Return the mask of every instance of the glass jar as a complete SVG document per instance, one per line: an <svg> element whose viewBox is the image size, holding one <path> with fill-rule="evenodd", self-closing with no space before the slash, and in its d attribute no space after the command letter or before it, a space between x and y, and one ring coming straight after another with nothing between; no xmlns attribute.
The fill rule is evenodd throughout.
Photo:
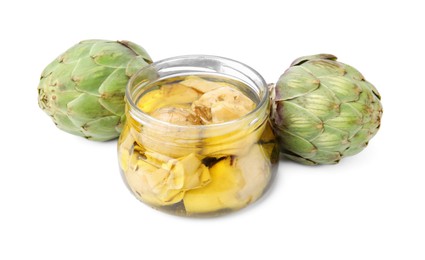
<svg viewBox="0 0 425 260"><path fill-rule="evenodd" d="M275 173L279 154L276 141L269 123L269 95L267 85L263 78L251 68L239 62L221 57L201 55L192 55L171 58L156 62L140 70L130 79L126 91L126 121L118 142L118 152L120 168L124 181L137 199L157 209L178 215L217 215L238 210L258 200L268 188ZM142 111L138 105L139 101L150 92L159 88L162 84L178 82L188 76L196 76L214 82L223 82L231 84L255 102L256 106L253 110L241 117L227 122L205 125L179 125L159 120ZM182 98L187 94L182 93Z"/></svg>

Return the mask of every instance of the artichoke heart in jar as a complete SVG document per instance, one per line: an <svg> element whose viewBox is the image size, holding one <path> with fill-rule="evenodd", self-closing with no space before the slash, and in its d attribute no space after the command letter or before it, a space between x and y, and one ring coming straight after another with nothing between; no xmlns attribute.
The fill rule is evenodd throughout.
<svg viewBox="0 0 425 260"><path fill-rule="evenodd" d="M214 56L182 56L157 62L145 67L133 76L129 82L126 94L126 122L118 143L118 152L120 168L125 182L134 195L143 202L155 208L179 215L216 215L241 209L259 199L269 187L275 173L279 151L269 120L269 99L267 85L259 74L252 69L236 61Z"/></svg>

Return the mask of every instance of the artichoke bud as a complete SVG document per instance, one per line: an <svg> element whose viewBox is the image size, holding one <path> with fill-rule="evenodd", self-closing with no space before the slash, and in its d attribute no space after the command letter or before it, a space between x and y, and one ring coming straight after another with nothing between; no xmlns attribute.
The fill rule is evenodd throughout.
<svg viewBox="0 0 425 260"><path fill-rule="evenodd" d="M136 71L152 62L146 51L141 47L131 42L126 41L86 40L77 44L66 51L47 66L42 73L38 88L38 101L40 108L48 114L59 128L67 132L93 140L104 141L117 138L121 130L125 104L124 98L126 85L129 79Z"/></svg>
<svg viewBox="0 0 425 260"><path fill-rule="evenodd" d="M271 92L272 104L271 119L275 133L278 137L282 153L289 159L308 165L323 164L333 164L337 163L346 156L357 154L366 147L370 139L375 135L379 128L382 115L381 97L377 90L371 83L367 82L361 73L354 68L338 61L335 56L328 54L319 54L310 56L301 57L295 60L279 79Z"/></svg>

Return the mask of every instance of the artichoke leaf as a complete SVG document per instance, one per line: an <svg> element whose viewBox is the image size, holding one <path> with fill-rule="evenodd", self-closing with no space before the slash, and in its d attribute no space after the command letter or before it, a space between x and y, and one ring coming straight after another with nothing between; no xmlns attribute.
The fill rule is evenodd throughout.
<svg viewBox="0 0 425 260"><path fill-rule="evenodd" d="M90 52L90 56L96 64L107 67L116 69L117 68L125 68L129 60L130 60L136 55L133 51L126 46L123 48L109 42L98 42L92 45ZM119 49L121 51L116 51Z"/></svg>
<svg viewBox="0 0 425 260"><path fill-rule="evenodd" d="M125 69L121 68L117 68L110 74L105 79L100 85L98 88L98 92L101 96L103 98L107 98L112 97L118 94L119 95L124 96L125 90L126 89L122 87L127 85L127 81L128 83L129 78L125 73Z"/></svg>
<svg viewBox="0 0 425 260"><path fill-rule="evenodd" d="M75 89L82 92L87 93L98 96L100 96L99 92L99 88L105 79L107 79L111 73L112 73L116 70L114 68L110 68L99 66L93 62L92 58L79 59L78 65L77 63L74 69L71 74L71 79L75 85Z"/></svg>
<svg viewBox="0 0 425 260"><path fill-rule="evenodd" d="M116 138L117 134L120 128L118 125L120 125L120 117L114 115L112 116L107 116L90 121L83 125L82 126L82 131L88 139L95 139L100 141L104 141L109 140Z"/></svg>
<svg viewBox="0 0 425 260"><path fill-rule="evenodd" d="M319 147L321 151L338 152L342 153L342 152L350 146L349 136L348 132L337 129L330 126L325 125L324 130L321 134L311 141L314 146Z"/></svg>
<svg viewBox="0 0 425 260"><path fill-rule="evenodd" d="M80 59L89 57L90 56L90 52L93 46L93 44L89 42L84 41L73 46L71 51L66 52L59 56L58 59L59 61L65 64L70 64L77 63Z"/></svg>
<svg viewBox="0 0 425 260"><path fill-rule="evenodd" d="M287 153L287 151L291 152L300 156L304 158L311 158L315 156L317 152L317 149L311 142L292 133L282 129L280 129L278 139L280 142L282 150L283 153Z"/></svg>
<svg viewBox="0 0 425 260"><path fill-rule="evenodd" d="M296 154L291 153L286 151L284 151L283 154L284 157L293 161L306 165L315 165L319 164L317 163L316 162L306 158L303 158L303 157Z"/></svg>
<svg viewBox="0 0 425 260"><path fill-rule="evenodd" d="M112 114L119 116L121 116L123 111L125 110L125 102L123 102L124 98L124 94L117 94L117 95L110 97L103 97L99 99L98 100L101 105Z"/></svg>
<svg viewBox="0 0 425 260"><path fill-rule="evenodd" d="M357 132L354 136L350 138L350 146L342 153L346 156L351 155L353 155L359 152L364 149L367 145L368 140L370 140L371 136L370 131L366 129L362 129Z"/></svg>
<svg viewBox="0 0 425 260"><path fill-rule="evenodd" d="M44 88L48 87L50 88L54 88L58 95L59 94L63 92L74 91L75 91L76 84L72 79L72 71L74 70L75 66L74 64L62 64L59 66L57 66L53 72L45 78L42 79L41 83L45 83Z"/></svg>
<svg viewBox="0 0 425 260"><path fill-rule="evenodd" d="M313 91L319 87L320 81L313 75L301 67L295 66L297 67L290 67L279 79L276 85L275 90L275 101L287 100L292 99Z"/></svg>
<svg viewBox="0 0 425 260"><path fill-rule="evenodd" d="M67 108L67 113L70 117L71 121L73 121L75 125L79 125L81 126L95 118L113 115L107 110L104 110L102 105L100 103L98 98L92 95L83 93L75 99L68 103Z"/></svg>
<svg viewBox="0 0 425 260"><path fill-rule="evenodd" d="M141 46L134 43L130 41L119 41L117 42L121 44L128 48L138 56L135 57L139 57L139 56L144 59L147 63L151 63L152 61L151 57L149 55L145 49Z"/></svg>
<svg viewBox="0 0 425 260"><path fill-rule="evenodd" d="M294 60L291 64L291 66L297 66L302 64L308 61L318 59L333 60L337 60L337 57L331 54L315 54L317 55L313 55L303 56Z"/></svg>
<svg viewBox="0 0 425 260"><path fill-rule="evenodd" d="M340 105L340 112L339 116L326 121L325 124L334 128L349 132L349 136L350 138L354 135L362 128L363 120L362 114L349 103L345 103Z"/></svg>
<svg viewBox="0 0 425 260"><path fill-rule="evenodd" d="M360 81L361 87L362 85L363 90L367 90L372 91L372 92L374 96L373 100L380 100L381 98L381 97L378 91L374 85L368 82L364 81L362 81L361 83Z"/></svg>
<svg viewBox="0 0 425 260"><path fill-rule="evenodd" d="M345 76L358 81L364 81L364 77L358 70L351 66L346 64L344 64L345 69L347 73Z"/></svg>
<svg viewBox="0 0 425 260"><path fill-rule="evenodd" d="M335 152L329 151L319 150L314 158L314 162L318 164L334 164L338 163L341 159L342 158L340 152Z"/></svg>
<svg viewBox="0 0 425 260"><path fill-rule="evenodd" d="M363 89L351 80L343 76L333 75L331 76L327 76L319 77L321 83L320 84L325 87L331 90L335 95L341 102L349 102L358 100L359 96Z"/></svg>
<svg viewBox="0 0 425 260"><path fill-rule="evenodd" d="M323 122L316 116L308 110L290 101L279 101L277 108L277 114L282 115L284 110L285 113L280 122L275 121L277 129L285 129L289 132L294 133L300 137L308 140L314 138L323 132Z"/></svg>
<svg viewBox="0 0 425 260"><path fill-rule="evenodd" d="M324 59L313 59L306 62L301 65L300 66L305 69L309 72L317 77L325 76L330 75L338 75L343 76L346 72L343 66L343 65L336 61Z"/></svg>
<svg viewBox="0 0 425 260"><path fill-rule="evenodd" d="M151 63L153 62L149 59L147 60L139 56L135 56L137 57L133 57L127 64L125 74L129 77L133 76L134 74L142 68Z"/></svg>
<svg viewBox="0 0 425 260"><path fill-rule="evenodd" d="M333 118L339 115L340 111L340 106L341 102L337 99L333 92L321 86L321 87L314 91L302 96L295 98L290 101L295 104L321 119L323 121ZM281 112L283 116L288 113Z"/></svg>
<svg viewBox="0 0 425 260"><path fill-rule="evenodd" d="M52 116L54 119L58 128L66 132L77 135L82 135L82 131L79 125L78 128L76 128L76 125L70 119L67 115L60 112L57 112Z"/></svg>

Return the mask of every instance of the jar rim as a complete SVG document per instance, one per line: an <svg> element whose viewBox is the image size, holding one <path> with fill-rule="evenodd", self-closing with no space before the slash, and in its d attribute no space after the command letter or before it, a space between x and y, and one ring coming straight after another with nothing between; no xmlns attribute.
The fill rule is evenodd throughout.
<svg viewBox="0 0 425 260"><path fill-rule="evenodd" d="M266 81L264 79L258 72L251 67L241 62L231 59L219 56L199 54L192 54L190 55L181 55L160 60L152 63L142 68L131 76L127 84L125 92L126 99L130 106L129 112L135 120L141 123L152 123L171 128L180 129L207 129L225 127L252 118L250 121L258 121L258 119L255 115L261 110L268 106L269 100L269 93ZM144 112L137 106L132 94L133 94L131 89L136 78L149 69L154 69L157 71L168 68L170 64L189 60L198 60L219 62L238 71L242 74L247 73L251 75L244 75L251 79L254 77L255 86L247 83L243 80L233 75L226 75L230 78L237 78L237 79L250 87L256 87L263 95L258 94L259 102L253 110L237 119L231 120L225 122L206 125L178 125L158 119ZM214 71L221 76L227 77L222 72ZM194 75L194 73L187 73L187 75Z"/></svg>

